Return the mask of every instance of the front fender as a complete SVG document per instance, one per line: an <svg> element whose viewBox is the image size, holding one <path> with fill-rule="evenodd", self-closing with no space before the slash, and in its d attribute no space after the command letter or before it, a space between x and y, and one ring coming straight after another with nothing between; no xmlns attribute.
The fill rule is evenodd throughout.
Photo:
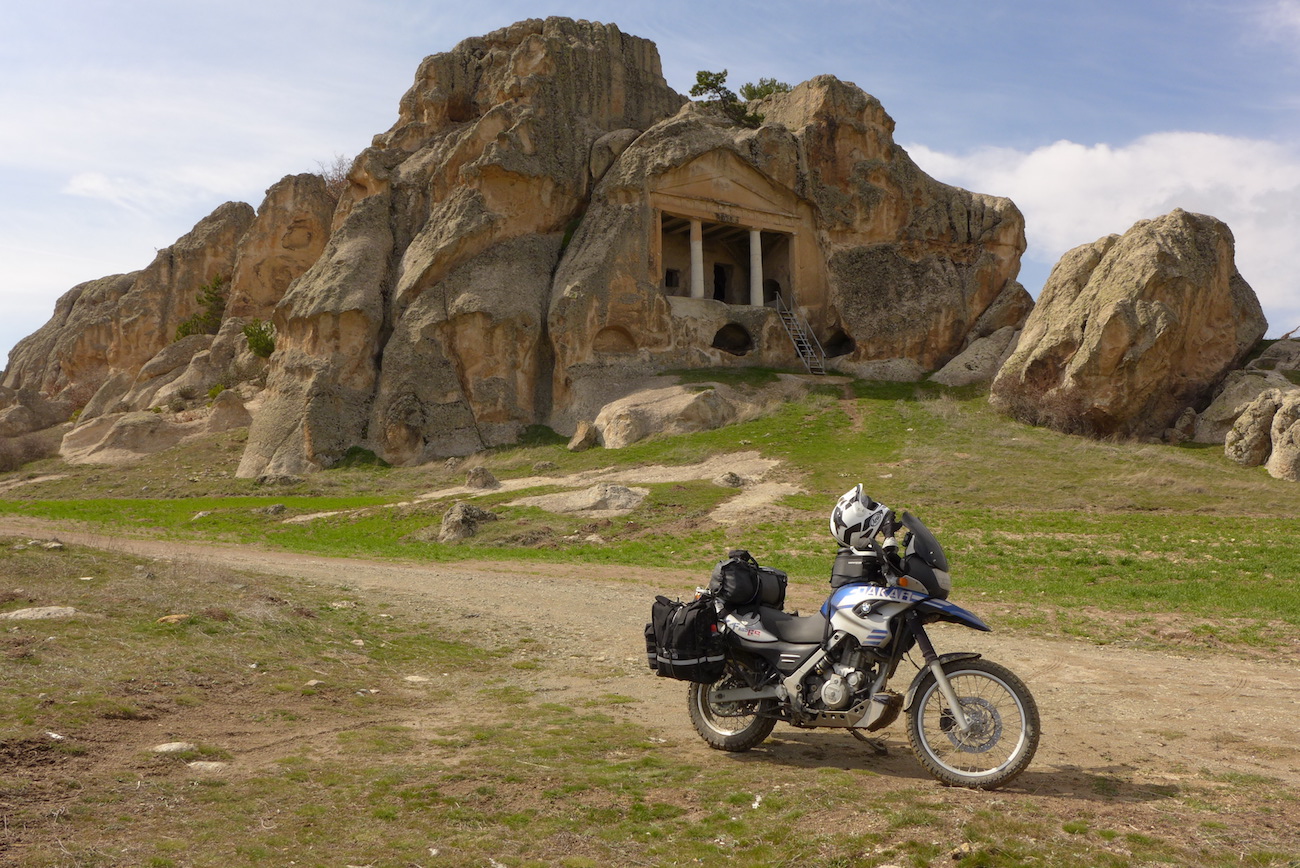
<svg viewBox="0 0 1300 868"><path fill-rule="evenodd" d="M948 601L936 598L928 598L918 604L916 610L922 613L937 616L938 620L956 623L984 632L992 632L991 628L977 616L973 613Z"/></svg>
<svg viewBox="0 0 1300 868"><path fill-rule="evenodd" d="M910 685L902 709L905 713L910 711L921 682L925 677L931 675L930 671L927 667L919 670ZM950 662L981 658L982 654L974 652L953 652L941 655L936 659L942 667Z"/></svg>

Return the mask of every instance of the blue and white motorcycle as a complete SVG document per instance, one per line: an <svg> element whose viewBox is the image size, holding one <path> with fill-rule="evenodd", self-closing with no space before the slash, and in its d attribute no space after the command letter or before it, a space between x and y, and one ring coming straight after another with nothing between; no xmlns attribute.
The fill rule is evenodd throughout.
<svg viewBox="0 0 1300 868"><path fill-rule="evenodd" d="M904 511L900 524L892 511L865 496L859 486L842 497L831 519L831 531L843 545L832 574L833 591L817 615L797 616L763 604L735 608L718 603L727 664L719 681L689 685L689 713L696 730L713 749L744 752L764 741L779 720L800 728L845 727L863 742L904 713L911 750L924 769L944 784L989 790L1011 781L1030 764L1039 743L1039 711L1027 686L1008 669L973 652L937 653L925 629L928 624L947 621L985 632L991 629L976 615L947 601L951 586L947 556L932 532L918 518ZM888 688L901 661L916 648L924 660L904 695ZM908 530L900 557L893 535L904 526Z"/></svg>

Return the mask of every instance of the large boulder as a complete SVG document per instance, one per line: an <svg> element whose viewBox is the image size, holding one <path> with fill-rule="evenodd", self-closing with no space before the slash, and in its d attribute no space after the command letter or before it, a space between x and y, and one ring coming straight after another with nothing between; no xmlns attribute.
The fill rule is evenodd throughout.
<svg viewBox="0 0 1300 868"><path fill-rule="evenodd" d="M1286 394L1281 401L1270 426L1271 451L1265 466L1271 476L1290 481L1300 481L1300 391L1293 391Z"/></svg>
<svg viewBox="0 0 1300 868"><path fill-rule="evenodd" d="M1272 389L1262 393L1244 409L1225 438L1225 453L1229 459L1245 466L1264 465L1271 476L1291 481L1300 481L1300 389Z"/></svg>
<svg viewBox="0 0 1300 868"><path fill-rule="evenodd" d="M1014 348L1017 332L1013 326L1005 326L992 334L976 339L961 353L931 377L931 381L952 387L990 383Z"/></svg>
<svg viewBox="0 0 1300 868"><path fill-rule="evenodd" d="M1015 349L994 380L990 398L995 407L1025 421L1096 436L1150 436L1167 429L1188 406L1202 406L1229 371L1237 367L1268 327L1255 294L1235 268L1233 234L1221 220L1179 209L1158 219L1140 221L1122 236L1109 236L1067 252L1053 269Z"/></svg>
<svg viewBox="0 0 1300 868"><path fill-rule="evenodd" d="M1271 343L1255 358L1248 363L1247 369L1265 371L1291 372L1300 371L1300 340L1296 339L1284 338Z"/></svg>
<svg viewBox="0 0 1300 868"><path fill-rule="evenodd" d="M682 386L670 386L637 393L609 404L596 417L594 424L600 435L600 442L607 448L621 448L653 435L689 433L715 429L740 420L743 405L719 388L707 388L700 390Z"/></svg>
<svg viewBox="0 0 1300 868"><path fill-rule="evenodd" d="M1284 399L1284 391L1276 389L1261 392L1241 411L1225 436L1225 454L1231 460L1244 466L1259 466L1267 461L1272 450L1272 427L1274 418Z"/></svg>

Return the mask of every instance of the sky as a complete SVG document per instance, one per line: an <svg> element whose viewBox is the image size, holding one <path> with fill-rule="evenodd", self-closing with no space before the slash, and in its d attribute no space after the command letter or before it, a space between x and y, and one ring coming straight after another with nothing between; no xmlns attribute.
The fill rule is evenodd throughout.
<svg viewBox="0 0 1300 868"><path fill-rule="evenodd" d="M56 299L79 282L142 268L221 203L237 199L258 207L267 188L287 174L319 170L341 156L352 158L396 120L399 101L424 57L521 19L561 15L610 23L657 43L668 85L686 95L698 70L728 70L731 88L767 76L792 84L830 73L878 97L896 122L895 138L926 173L944 182L1013 200L1025 215L1028 245L1019 279L1035 297L1063 252L1180 207L1223 219L1235 233L1238 269L1260 298L1274 338L1300 325L1300 0L1055 0L875 0L584 2L447 2L440 0L45 0L38 4L5 0L0 10L0 357L51 317Z"/></svg>

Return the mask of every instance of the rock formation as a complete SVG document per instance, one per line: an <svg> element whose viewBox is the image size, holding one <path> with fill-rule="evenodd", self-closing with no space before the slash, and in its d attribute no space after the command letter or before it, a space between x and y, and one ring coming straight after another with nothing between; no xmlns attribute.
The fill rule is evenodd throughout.
<svg viewBox="0 0 1300 868"><path fill-rule="evenodd" d="M75 287L58 300L53 318L38 331L19 342L11 352L3 383L11 389L38 393L49 410L62 421L84 407L105 383L116 376L123 384L131 382L143 366L158 353L170 347L180 323L199 312L198 290L215 277L228 277L234 265L239 240L253 220L253 208L241 203L226 203L196 225L191 232L158 253L153 263L142 271L102 278Z"/></svg>
<svg viewBox="0 0 1300 868"><path fill-rule="evenodd" d="M1245 466L1265 465L1271 476L1292 481L1300 481L1300 388L1269 389L1260 393L1240 414L1225 437L1225 454L1232 460Z"/></svg>
<svg viewBox="0 0 1300 868"><path fill-rule="evenodd" d="M648 370L735 364L799 365L775 307L779 300L805 318L838 367L855 372L868 363L903 357L919 372L932 370L959 353L970 340L1022 322L1033 302L1014 279L1024 247L1023 218L1011 202L942 185L922 173L892 138L894 124L879 102L848 82L823 75L762 102L766 123L755 130L735 126L693 103L640 135L622 151L596 187L591 204L556 274L548 323L556 357L553 418L560 428L592 414L611 397L604 391L610 379Z"/></svg>
<svg viewBox="0 0 1300 868"><path fill-rule="evenodd" d="M1264 392L1272 390L1288 391L1297 388L1280 372L1269 370L1246 369L1231 372L1219 388L1209 406L1197 415L1191 440L1199 443L1214 444L1223 442L1236 421L1251 403Z"/></svg>
<svg viewBox="0 0 1300 868"><path fill-rule="evenodd" d="M331 465L357 445L399 464L417 463L514 441L526 425L544 423L568 434L648 374L700 366L801 365L777 307L788 307L845 371L913 378L944 364L980 339L1020 325L1032 303L1015 279L1024 245L1023 219L1011 202L946 186L924 175L893 141L893 122L878 101L850 83L823 75L755 106L767 119L757 130L738 126L668 88L653 44L608 25L551 17L524 21L425 59L399 106L397 122L353 162L337 205L317 176L290 176L272 188L256 214L245 204L225 204L143 271L85 283L61 299L52 322L15 348L0 394L0 427L16 430L52 424L80 411L82 425L113 416L68 441L84 453L124 415L161 407L190 412L218 385L237 391L253 416L240 476L285 478ZM230 280L220 331L172 343L177 324L196 312L196 290L217 275ZM274 322L276 347L268 362L251 354L241 330L253 318Z"/></svg>
<svg viewBox="0 0 1300 868"><path fill-rule="evenodd" d="M355 161L327 251L287 295L275 317L281 343L270 377L266 404L254 421L240 475L294 473L329 465L350 446L367 442L393 463L411 463L513 441L524 426L546 417L551 355L544 331L550 284L567 225L581 213L590 192L589 156L596 140L616 130L648 127L684 101L663 82L654 45L605 25L554 18L522 22L426 59L401 103L398 122Z"/></svg>
<svg viewBox="0 0 1300 868"><path fill-rule="evenodd" d="M217 395L206 408L172 413L145 411L117 412L100 416L80 423L64 436L60 452L65 461L76 464L112 464L128 462L211 434L248 426L252 417L234 390L226 390Z"/></svg>
<svg viewBox="0 0 1300 868"><path fill-rule="evenodd" d="M284 290L317 256L327 236L333 205L318 175L289 176L271 188L257 213L242 203L223 204L142 271L100 279L76 287L59 300L53 320L14 347L4 379L16 395L0 413L0 425L26 411L25 431L63 421L76 412L79 427L70 432L62 452L71 461L121 460L157 451L193 435L250 423L247 412L229 413L235 393L212 407L213 420L205 422L193 410L196 399L205 399L213 387L253 379L265 363L250 354L241 327L251 318L270 317ZM197 290L217 277L224 279L228 294L221 329L216 335L194 334L174 341L178 326L201 310ZM184 419L134 416L153 407L188 411Z"/></svg>
<svg viewBox="0 0 1300 868"><path fill-rule="evenodd" d="M1236 368L1265 332L1266 324L1256 296L1234 266L1234 238L1226 225L1214 218L1176 210L1161 218L1137 222L1123 237L1112 235L1067 252L1054 268L1012 354L995 379L990 395L993 405L1023 420L1074 432L1103 436L1147 436L1161 433L1190 405L1201 407L1229 371Z"/></svg>

